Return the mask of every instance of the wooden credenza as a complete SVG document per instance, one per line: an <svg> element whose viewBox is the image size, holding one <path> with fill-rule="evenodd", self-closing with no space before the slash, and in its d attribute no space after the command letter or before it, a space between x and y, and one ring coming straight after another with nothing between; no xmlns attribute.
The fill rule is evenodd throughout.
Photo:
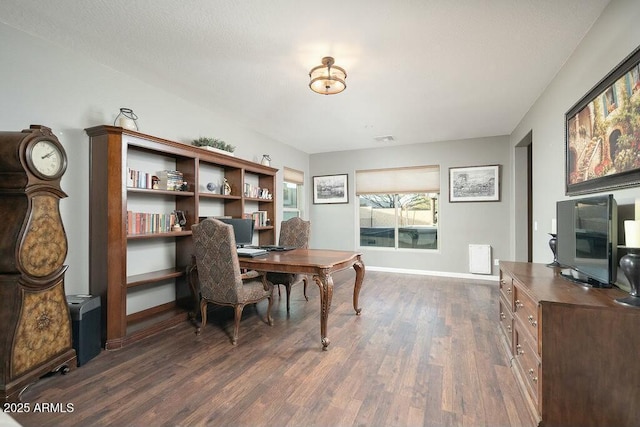
<svg viewBox="0 0 640 427"><path fill-rule="evenodd" d="M560 276L560 269L550 268L545 265L519 262L500 262L499 319L505 346L515 376L537 422L545 426L637 426L640 422L640 370L637 365L640 354L640 309L619 305L614 299L629 295L618 289L601 289L587 288L569 281Z"/></svg>

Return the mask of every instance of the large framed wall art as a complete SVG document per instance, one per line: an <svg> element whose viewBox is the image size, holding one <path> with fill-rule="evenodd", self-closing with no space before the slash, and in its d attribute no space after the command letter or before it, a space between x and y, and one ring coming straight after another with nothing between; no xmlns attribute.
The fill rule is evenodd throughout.
<svg viewBox="0 0 640 427"><path fill-rule="evenodd" d="M565 173L566 195L575 195L640 185L640 47L638 47L568 111L565 117Z"/></svg>
<svg viewBox="0 0 640 427"><path fill-rule="evenodd" d="M484 166L460 167L453 167L449 168L449 202L477 202L500 201L500 165L486 165Z"/></svg>
<svg viewBox="0 0 640 427"><path fill-rule="evenodd" d="M348 203L348 174L340 174L337 175L313 176L313 204L331 204Z"/></svg>

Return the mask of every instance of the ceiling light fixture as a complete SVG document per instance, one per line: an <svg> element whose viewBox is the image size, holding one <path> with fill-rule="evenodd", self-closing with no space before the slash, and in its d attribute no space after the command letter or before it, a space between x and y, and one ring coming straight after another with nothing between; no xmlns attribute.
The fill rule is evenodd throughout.
<svg viewBox="0 0 640 427"><path fill-rule="evenodd" d="M324 57L322 60L322 65L313 68L309 73L310 79L309 87L315 92L320 94L327 95L336 94L342 92L346 87L345 78L346 80L347 75L344 69L338 66L334 66L334 57Z"/></svg>

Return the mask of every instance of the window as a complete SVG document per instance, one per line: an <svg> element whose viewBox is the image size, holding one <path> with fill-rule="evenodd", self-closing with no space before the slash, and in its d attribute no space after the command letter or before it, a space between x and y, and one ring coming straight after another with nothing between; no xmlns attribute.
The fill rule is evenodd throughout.
<svg viewBox="0 0 640 427"><path fill-rule="evenodd" d="M283 222L294 217L302 217L303 196L304 172L289 168L284 167L284 175L283 179L284 183L283 190Z"/></svg>
<svg viewBox="0 0 640 427"><path fill-rule="evenodd" d="M606 89L603 95L604 112L603 110L604 117L606 117L618 107L617 100L617 95L615 90L615 86L612 86Z"/></svg>
<svg viewBox="0 0 640 427"><path fill-rule="evenodd" d="M426 249L438 249L439 167L440 166L425 166L421 167L356 171L356 192L359 198L359 233L360 247L372 247Z"/></svg>

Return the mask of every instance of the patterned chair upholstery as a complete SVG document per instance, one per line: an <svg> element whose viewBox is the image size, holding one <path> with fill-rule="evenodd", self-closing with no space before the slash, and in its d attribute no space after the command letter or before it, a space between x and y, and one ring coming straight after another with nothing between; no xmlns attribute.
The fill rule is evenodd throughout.
<svg viewBox="0 0 640 427"><path fill-rule="evenodd" d="M279 239L279 245L284 246L300 248L308 248L310 232L310 222L297 217L295 217L281 223ZM290 295L292 286L301 282L304 282L304 298L308 301L306 293L308 280L308 276L303 274L275 273L271 272L267 274L267 280L277 287L280 296L280 285L285 286L287 298L287 311L290 311Z"/></svg>
<svg viewBox="0 0 640 427"><path fill-rule="evenodd" d="M192 226L197 274L200 287L200 310L202 318L201 326L196 329L196 334L200 333L207 323L207 303L233 307L235 320L232 338L232 343L236 345L242 312L245 305L256 303L268 297L267 323L272 326L271 310L273 285L267 281L264 274L253 271L241 274L236 248L236 244L232 225L226 224L213 218L208 218L199 223Z"/></svg>

